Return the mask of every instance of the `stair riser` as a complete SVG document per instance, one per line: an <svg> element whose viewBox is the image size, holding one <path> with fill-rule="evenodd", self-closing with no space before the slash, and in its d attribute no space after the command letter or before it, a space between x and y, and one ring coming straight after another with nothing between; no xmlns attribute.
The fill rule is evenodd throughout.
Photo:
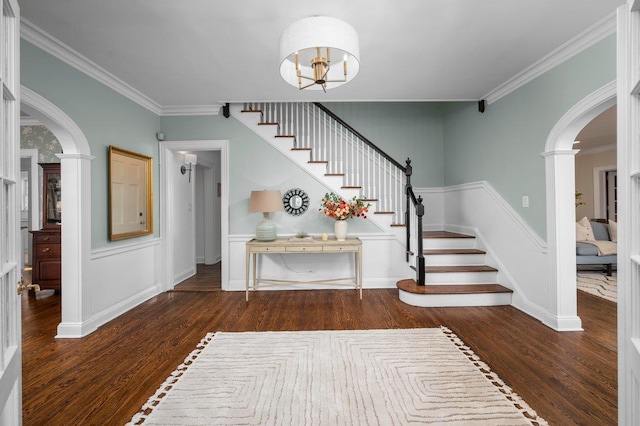
<svg viewBox="0 0 640 426"><path fill-rule="evenodd" d="M425 255L425 265L430 266L440 266L463 265L480 265L484 264L485 254L464 255L456 254L452 254L450 255Z"/></svg>
<svg viewBox="0 0 640 426"><path fill-rule="evenodd" d="M399 296L400 300L409 305L421 307L455 307L478 306L496 306L511 305L512 301L512 295L508 293L494 293L472 294L461 294L439 295L420 294L410 293L399 289Z"/></svg>
<svg viewBox="0 0 640 426"><path fill-rule="evenodd" d="M475 238L429 238L427 239L423 239L423 249L471 249L475 248Z"/></svg>
<svg viewBox="0 0 640 426"><path fill-rule="evenodd" d="M459 272L437 273L425 273L425 282L429 284L464 284L487 283L495 283L497 279L497 272L494 271L490 272Z"/></svg>

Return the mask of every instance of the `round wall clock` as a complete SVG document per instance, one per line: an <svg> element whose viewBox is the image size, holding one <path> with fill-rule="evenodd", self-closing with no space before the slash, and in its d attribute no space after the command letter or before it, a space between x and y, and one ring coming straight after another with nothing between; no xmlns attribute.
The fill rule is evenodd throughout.
<svg viewBox="0 0 640 426"><path fill-rule="evenodd" d="M306 192L298 188L288 190L283 197L283 202L285 210L288 214L296 216L303 214L307 210L309 206L309 198Z"/></svg>

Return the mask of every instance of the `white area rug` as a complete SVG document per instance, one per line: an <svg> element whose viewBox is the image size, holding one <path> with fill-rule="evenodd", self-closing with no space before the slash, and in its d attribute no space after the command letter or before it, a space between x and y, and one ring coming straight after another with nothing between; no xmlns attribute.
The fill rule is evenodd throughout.
<svg viewBox="0 0 640 426"><path fill-rule="evenodd" d="M386 425L426 424L453 425L541 425L547 424L509 388L451 331L443 327L431 329L408 329L341 331L210 333L148 401L128 424L161 425Z"/></svg>
<svg viewBox="0 0 640 426"><path fill-rule="evenodd" d="M577 276L577 288L588 293L595 295L613 302L617 302L617 274L615 273L610 277L602 272L594 272L578 271Z"/></svg>

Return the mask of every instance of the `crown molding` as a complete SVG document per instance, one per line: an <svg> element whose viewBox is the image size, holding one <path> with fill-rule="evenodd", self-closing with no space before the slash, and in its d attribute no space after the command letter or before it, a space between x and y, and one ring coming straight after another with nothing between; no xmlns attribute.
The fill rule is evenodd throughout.
<svg viewBox="0 0 640 426"><path fill-rule="evenodd" d="M617 149L617 144L609 144L611 145L607 145L588 149L584 150L579 150L579 153L575 156L583 156L601 153L604 152L615 150Z"/></svg>
<svg viewBox="0 0 640 426"><path fill-rule="evenodd" d="M161 115L161 106L150 98L98 65L44 31L26 19L21 18L20 33L21 38L27 41L58 59L84 73L139 105L158 115Z"/></svg>
<svg viewBox="0 0 640 426"><path fill-rule="evenodd" d="M615 11L585 30L533 64L485 95L481 99L486 100L490 104L495 102L526 84L560 64L612 34L616 33L616 13Z"/></svg>
<svg viewBox="0 0 640 426"><path fill-rule="evenodd" d="M211 115L219 115L219 112L223 105L221 104L214 104L212 105L205 105L183 106L166 106L161 108L160 115L163 116L188 116Z"/></svg>
<svg viewBox="0 0 640 426"><path fill-rule="evenodd" d="M42 125L42 124L38 119L31 117L21 117L20 120L20 126L33 126Z"/></svg>

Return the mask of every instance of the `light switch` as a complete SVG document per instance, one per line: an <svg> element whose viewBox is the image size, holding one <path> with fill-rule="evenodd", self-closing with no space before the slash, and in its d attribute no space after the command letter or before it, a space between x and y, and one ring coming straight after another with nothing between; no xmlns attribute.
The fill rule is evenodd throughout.
<svg viewBox="0 0 640 426"><path fill-rule="evenodd" d="M525 195L526 196L522 196L522 207L529 207L529 197Z"/></svg>

